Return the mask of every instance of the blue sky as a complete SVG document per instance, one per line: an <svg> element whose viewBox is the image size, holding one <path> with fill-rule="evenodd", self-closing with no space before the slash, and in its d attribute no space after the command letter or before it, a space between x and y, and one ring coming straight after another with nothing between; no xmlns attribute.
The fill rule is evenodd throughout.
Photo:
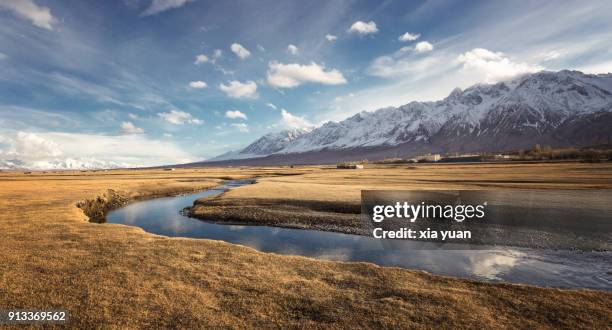
<svg viewBox="0 0 612 330"><path fill-rule="evenodd" d="M266 133L294 127L313 127L329 120L340 120L360 111L400 105L415 100L435 100L445 97L453 88L508 79L520 74L541 70L577 69L593 73L612 72L612 3L608 1L246 1L155 0L99 1L0 0L0 158L43 163L52 159L73 159L129 165L151 165L199 160L239 148Z"/></svg>

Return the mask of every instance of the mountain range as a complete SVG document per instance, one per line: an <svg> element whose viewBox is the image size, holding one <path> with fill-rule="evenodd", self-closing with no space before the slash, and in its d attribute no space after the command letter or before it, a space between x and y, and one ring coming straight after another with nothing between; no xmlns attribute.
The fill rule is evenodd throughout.
<svg viewBox="0 0 612 330"><path fill-rule="evenodd" d="M542 71L495 84L478 84L463 90L457 88L442 100L431 102L413 102L397 107L384 108L371 112L363 111L339 122L328 122L312 130L288 130L263 136L241 150L224 154L208 161L214 163L230 163L259 165L297 163L332 163L337 161L367 159L374 160L389 157L411 157L425 153L470 152L497 152L530 148L535 144L548 145L552 147L580 146L609 143L612 136L612 74L587 74L577 71L564 70L556 72Z"/></svg>

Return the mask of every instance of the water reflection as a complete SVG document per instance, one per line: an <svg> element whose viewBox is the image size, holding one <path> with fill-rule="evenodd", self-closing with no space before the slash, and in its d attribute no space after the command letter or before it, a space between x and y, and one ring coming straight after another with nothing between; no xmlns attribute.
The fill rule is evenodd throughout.
<svg viewBox="0 0 612 330"><path fill-rule="evenodd" d="M107 217L108 223L119 223L140 227L149 232L162 235L221 240L254 248L260 251L311 257L328 260L345 261L363 261L385 266L393 266L424 270L437 274L464 277L492 281L504 281L558 287L579 287L612 290L612 278L609 274L612 263L612 254L608 252L580 252L506 248L498 248L487 250L472 250L466 245L464 251L460 245L454 250L438 250L433 242L429 250L414 250L415 242L400 240L387 240L383 241L368 237L327 232L258 226L221 225L189 218L180 214L179 210L191 205L195 199L220 193L223 189L217 189L196 194L150 200L136 203L110 213Z"/></svg>

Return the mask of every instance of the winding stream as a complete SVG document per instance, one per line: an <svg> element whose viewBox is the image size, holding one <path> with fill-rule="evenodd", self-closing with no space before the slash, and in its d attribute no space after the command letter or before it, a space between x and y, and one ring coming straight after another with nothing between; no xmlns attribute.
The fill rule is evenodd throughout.
<svg viewBox="0 0 612 330"><path fill-rule="evenodd" d="M466 250L413 250L414 242L406 240L380 240L370 237L312 230L303 230L261 226L245 226L217 224L187 217L179 213L183 208L191 206L196 199L221 193L228 189L250 183L250 181L232 181L222 186L199 193L141 201L111 212L107 216L107 222L140 227L151 233L175 237L184 237L219 240L251 247L263 252L303 256L328 260L369 262L383 266L392 266L423 270L436 274L490 281L502 281L552 287L575 288L588 288L612 291L612 252L585 252L493 247L489 250L470 250L466 244Z"/></svg>

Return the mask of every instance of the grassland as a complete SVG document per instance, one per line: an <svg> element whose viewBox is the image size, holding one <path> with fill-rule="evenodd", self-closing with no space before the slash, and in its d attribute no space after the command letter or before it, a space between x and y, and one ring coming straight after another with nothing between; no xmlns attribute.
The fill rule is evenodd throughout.
<svg viewBox="0 0 612 330"><path fill-rule="evenodd" d="M190 211L193 217L235 224L251 224L342 232L351 234L370 235L369 229L364 227L360 215L361 190L369 190L478 189L548 189L552 188L573 189L612 189L612 163L591 164L590 163L528 163L452 164L385 165L371 165L359 170L338 170L331 167L302 175L261 178L257 184L230 191L222 195L196 201ZM498 230L501 235L480 235L485 241L472 240L476 243L506 245L537 248L562 248L589 250L610 250L612 245L607 236L594 236L574 235L572 231L548 232L514 228L509 231L502 228L483 228L483 230Z"/></svg>
<svg viewBox="0 0 612 330"><path fill-rule="evenodd" d="M502 327L566 327L607 328L612 322L612 293L586 290L563 290L504 284L489 284L361 263L324 262L306 258L260 253L252 249L217 241L174 238L152 235L137 228L120 225L90 223L77 204L90 206L88 212L103 212L109 200L128 201L203 189L216 185L220 180L259 177L259 184L238 189L223 196L239 200L256 196L267 199L327 201L356 201L361 188L414 188L482 186L610 187L612 168L609 164L575 164L556 167L495 169L453 167L427 168L386 168L347 172L315 168L181 169L171 172L156 170L62 173L0 173L0 308L64 308L70 312L70 326L90 329L99 326L155 328L160 327L297 327L388 328L431 327L442 324L446 327L497 328ZM303 174L298 176L279 176L287 174Z"/></svg>

